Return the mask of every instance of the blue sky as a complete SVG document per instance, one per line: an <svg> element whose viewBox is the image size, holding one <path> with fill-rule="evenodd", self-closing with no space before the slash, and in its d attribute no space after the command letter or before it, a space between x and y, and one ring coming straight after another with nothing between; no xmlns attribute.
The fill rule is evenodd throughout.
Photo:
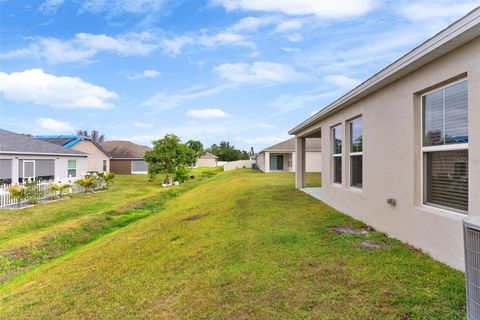
<svg viewBox="0 0 480 320"><path fill-rule="evenodd" d="M478 1L404 1L348 0L326 1L304 0L87 0L44 0L40 1L0 0L0 127L15 132L38 134L67 134L79 129L96 129L105 133L108 139L127 139L146 145L168 133L175 133L184 140L199 139L207 146L225 139L241 148L258 150L289 137L287 131L480 4Z"/></svg>

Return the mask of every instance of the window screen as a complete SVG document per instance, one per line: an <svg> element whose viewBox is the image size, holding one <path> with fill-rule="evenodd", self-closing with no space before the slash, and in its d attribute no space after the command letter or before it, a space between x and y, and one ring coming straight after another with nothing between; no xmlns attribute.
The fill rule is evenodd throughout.
<svg viewBox="0 0 480 320"><path fill-rule="evenodd" d="M468 150L458 150L456 151L434 152L426 152L426 202L446 207L453 208L463 211L468 211Z"/></svg>

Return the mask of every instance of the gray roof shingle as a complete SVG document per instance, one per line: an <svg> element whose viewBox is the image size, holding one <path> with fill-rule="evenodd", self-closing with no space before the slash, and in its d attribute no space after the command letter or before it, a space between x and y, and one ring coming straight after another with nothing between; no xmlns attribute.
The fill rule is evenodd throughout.
<svg viewBox="0 0 480 320"><path fill-rule="evenodd" d="M74 150L60 146L21 134L14 133L6 130L0 129L0 153L4 153L39 154L66 155L87 156L87 154L79 151Z"/></svg>
<svg viewBox="0 0 480 320"><path fill-rule="evenodd" d="M271 152L294 152L295 150L295 138L291 138L289 139L281 142L272 146L268 147L261 151L259 152L261 153L266 151ZM310 151L311 152L316 151L320 152L321 150L321 138L307 138L305 143L306 147L306 151Z"/></svg>
<svg viewBox="0 0 480 320"><path fill-rule="evenodd" d="M139 145L129 141L106 141L101 143L101 147L110 155L112 159L143 159L146 152L152 149L146 146Z"/></svg>

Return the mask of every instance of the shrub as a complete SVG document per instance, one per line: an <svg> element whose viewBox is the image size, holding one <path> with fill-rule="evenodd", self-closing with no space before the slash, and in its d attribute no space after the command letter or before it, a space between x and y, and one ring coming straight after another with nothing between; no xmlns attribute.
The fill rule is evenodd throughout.
<svg viewBox="0 0 480 320"><path fill-rule="evenodd" d="M95 177L93 176L88 176L86 177L85 177L76 181L75 184L82 186L85 190L86 192L89 191L92 193L94 193L94 189L97 185L97 181Z"/></svg>
<svg viewBox="0 0 480 320"><path fill-rule="evenodd" d="M175 172L174 177L174 181L185 182L189 180L189 176L190 176L188 167L183 166L179 166Z"/></svg>
<svg viewBox="0 0 480 320"><path fill-rule="evenodd" d="M8 190L11 196L17 201L18 207L20 207L22 201L27 198L27 193L25 188L20 186L14 185L13 185L9 187Z"/></svg>
<svg viewBox="0 0 480 320"><path fill-rule="evenodd" d="M58 184L51 184L48 186L48 190L58 192L58 198L62 196L62 192L63 186ZM55 199L57 196L51 196L52 199Z"/></svg>
<svg viewBox="0 0 480 320"><path fill-rule="evenodd" d="M63 193L65 192L69 192L69 189L73 187L69 184L62 184L64 185L58 184L52 184L48 186L48 190L55 191L59 192L58 193L58 197L60 198L63 197Z"/></svg>
<svg viewBox="0 0 480 320"><path fill-rule="evenodd" d="M36 204L38 203L38 199L40 196L41 192L38 186L38 181L34 180L30 180L32 181L26 181L24 186L26 198L28 199L30 204Z"/></svg>
<svg viewBox="0 0 480 320"><path fill-rule="evenodd" d="M105 173L98 173L97 176L100 181L104 182L107 187L114 183L115 174L111 172L107 172Z"/></svg>

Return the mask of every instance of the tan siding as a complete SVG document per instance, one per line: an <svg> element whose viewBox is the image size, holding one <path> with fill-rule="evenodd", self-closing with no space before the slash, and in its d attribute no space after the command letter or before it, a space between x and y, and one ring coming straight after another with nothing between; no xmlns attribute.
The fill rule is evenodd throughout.
<svg viewBox="0 0 480 320"><path fill-rule="evenodd" d="M80 151L88 154L87 161L87 171L103 172L103 161L106 160L107 162L107 172L110 171L110 167L109 160L108 156L101 150L92 142L87 140L78 142L71 148L74 150Z"/></svg>

